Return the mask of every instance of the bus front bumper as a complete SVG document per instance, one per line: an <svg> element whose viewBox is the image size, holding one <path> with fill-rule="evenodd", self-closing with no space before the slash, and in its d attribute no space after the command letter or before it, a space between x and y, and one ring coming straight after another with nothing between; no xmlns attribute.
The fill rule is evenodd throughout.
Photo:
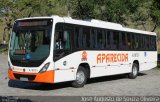
<svg viewBox="0 0 160 102"><path fill-rule="evenodd" d="M31 73L19 72L15 72L9 69L8 70L8 78L12 80L18 80L32 82L48 83L54 83L54 70L50 71L48 71L41 73Z"/></svg>

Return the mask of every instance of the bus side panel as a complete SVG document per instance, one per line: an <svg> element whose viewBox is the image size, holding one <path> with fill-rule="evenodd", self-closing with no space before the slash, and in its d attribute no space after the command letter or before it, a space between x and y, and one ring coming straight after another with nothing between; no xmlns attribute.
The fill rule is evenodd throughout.
<svg viewBox="0 0 160 102"><path fill-rule="evenodd" d="M79 52L75 52L73 53L68 55L60 59L55 62L55 69L54 67L55 71L55 77L54 82L56 83L58 82L71 81L76 79L76 74L79 64L80 66L81 60L81 53Z"/></svg>
<svg viewBox="0 0 160 102"><path fill-rule="evenodd" d="M102 61L101 60L97 60L97 55L104 53L106 51L86 51L87 55L87 63L89 63L90 67L90 76L91 78L95 77L104 76L106 75L106 67L105 65L104 62L105 64L107 62L103 61L104 63L102 63L101 64Z"/></svg>
<svg viewBox="0 0 160 102"><path fill-rule="evenodd" d="M148 70L156 67L157 65L157 52L153 51L147 51L145 52L141 52L140 55L141 56L140 59L140 71Z"/></svg>
<svg viewBox="0 0 160 102"><path fill-rule="evenodd" d="M92 56L93 57L88 57L88 62L90 63L91 71L91 78L96 77L103 76L114 75L118 74L127 73L131 72L132 66L131 67L132 60L132 56L131 54L133 53L122 51L86 51L88 52L88 56ZM116 56L120 54L120 55L124 54L124 55L128 54L127 60L125 62L121 62L123 61L119 59L120 57L119 55L118 57ZM101 54L101 56L100 57L97 55ZM108 57L110 58L109 60ZM107 55L109 54L109 56Z"/></svg>
<svg viewBox="0 0 160 102"><path fill-rule="evenodd" d="M75 69L70 69L66 70L55 70L54 84L55 83L68 81L75 80L75 76L74 72L75 74Z"/></svg>
<svg viewBox="0 0 160 102"><path fill-rule="evenodd" d="M146 55L145 56L147 57L144 57L144 51L132 51L134 52L128 51L89 51L85 50L87 51L81 51L75 52L62 58L55 62L55 77L54 82L56 83L58 82L71 81L76 79L76 75L77 71L78 68L81 63L85 63L89 64L90 68L90 76L91 78L103 76L113 75L126 73L130 73L132 70L132 65L134 60L138 60L139 62L140 67L140 71L152 69L152 68L156 67L156 63L155 63L157 59L156 57L156 53L154 52L148 51ZM128 60L125 62L116 62L114 61L106 62L106 57L105 59L104 57L102 62L102 57L100 57L101 61L97 60L98 53L99 54L128 54ZM83 58L83 53L85 52L86 54L86 59ZM66 60L66 65L64 65L64 63ZM148 63L145 63L146 62Z"/></svg>

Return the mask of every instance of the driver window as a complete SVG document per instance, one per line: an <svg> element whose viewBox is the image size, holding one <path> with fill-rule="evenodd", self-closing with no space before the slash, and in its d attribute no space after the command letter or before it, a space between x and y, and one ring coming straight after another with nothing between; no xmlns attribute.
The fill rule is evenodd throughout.
<svg viewBox="0 0 160 102"><path fill-rule="evenodd" d="M60 23L59 22L56 26L54 37L54 61L55 61L69 54L70 52L71 54L71 35L73 32L73 31L70 26L71 26L71 25Z"/></svg>
<svg viewBox="0 0 160 102"><path fill-rule="evenodd" d="M59 31L55 33L55 49L58 49L61 50L59 49L64 50L70 49L70 35L69 31L65 30L63 31Z"/></svg>

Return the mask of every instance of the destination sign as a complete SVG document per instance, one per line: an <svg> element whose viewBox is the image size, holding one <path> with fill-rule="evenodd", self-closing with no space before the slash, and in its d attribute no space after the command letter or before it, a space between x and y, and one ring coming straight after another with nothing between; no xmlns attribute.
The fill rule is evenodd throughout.
<svg viewBox="0 0 160 102"><path fill-rule="evenodd" d="M25 27L32 26L46 26L48 23L48 21L20 21L19 23L18 21L18 26L24 27L25 25Z"/></svg>

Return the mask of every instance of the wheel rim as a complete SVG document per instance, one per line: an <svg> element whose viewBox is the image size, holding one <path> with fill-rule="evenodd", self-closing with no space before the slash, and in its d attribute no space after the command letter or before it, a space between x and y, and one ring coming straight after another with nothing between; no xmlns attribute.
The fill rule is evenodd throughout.
<svg viewBox="0 0 160 102"><path fill-rule="evenodd" d="M77 75L76 76L76 80L78 84L82 84L84 82L85 78L84 72L82 71L78 71Z"/></svg>
<svg viewBox="0 0 160 102"><path fill-rule="evenodd" d="M136 76L138 72L137 69L137 67L135 65L133 68L133 75Z"/></svg>

